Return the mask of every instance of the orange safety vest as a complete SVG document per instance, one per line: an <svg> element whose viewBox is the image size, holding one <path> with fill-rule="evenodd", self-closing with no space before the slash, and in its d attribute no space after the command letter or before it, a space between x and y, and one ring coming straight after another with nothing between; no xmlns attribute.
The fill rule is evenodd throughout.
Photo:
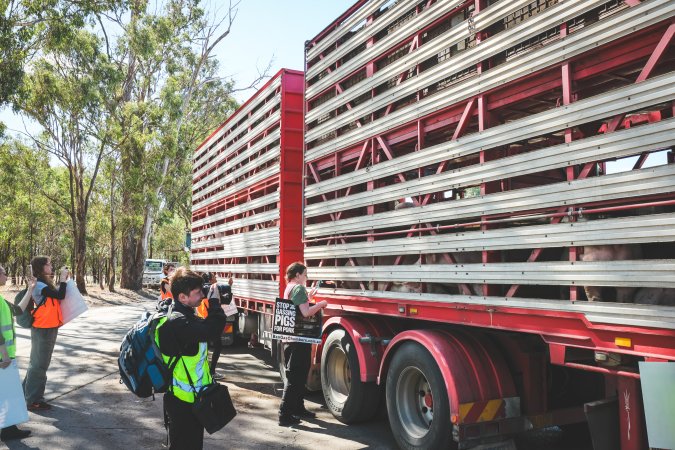
<svg viewBox="0 0 675 450"><path fill-rule="evenodd" d="M204 319L208 317L208 313L209 301L207 298L204 298L200 304L196 309L196 314L200 317Z"/></svg>
<svg viewBox="0 0 675 450"><path fill-rule="evenodd" d="M63 321L60 301L51 297L47 297L42 305L37 306L32 312L33 318L33 327L38 328L56 328L63 325Z"/></svg>
<svg viewBox="0 0 675 450"><path fill-rule="evenodd" d="M160 300L173 299L173 297L171 292L168 288L165 292L165 285L169 285L171 283L170 282L167 276L161 280L160 285Z"/></svg>

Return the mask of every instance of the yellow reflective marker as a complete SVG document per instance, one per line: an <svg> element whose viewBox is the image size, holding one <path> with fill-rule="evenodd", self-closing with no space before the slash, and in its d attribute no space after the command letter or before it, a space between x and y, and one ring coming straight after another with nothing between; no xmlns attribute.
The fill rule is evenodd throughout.
<svg viewBox="0 0 675 450"><path fill-rule="evenodd" d="M615 340L615 345L619 346L620 347L631 347L632 345L632 340L629 338L616 337Z"/></svg>

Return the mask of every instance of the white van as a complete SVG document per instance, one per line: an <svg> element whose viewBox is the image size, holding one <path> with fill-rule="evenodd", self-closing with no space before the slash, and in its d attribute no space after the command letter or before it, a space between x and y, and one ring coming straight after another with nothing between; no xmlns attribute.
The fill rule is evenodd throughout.
<svg viewBox="0 0 675 450"><path fill-rule="evenodd" d="M159 287L161 280L164 276L162 271L166 260L156 259L146 259L145 262L143 276L143 285L151 287Z"/></svg>

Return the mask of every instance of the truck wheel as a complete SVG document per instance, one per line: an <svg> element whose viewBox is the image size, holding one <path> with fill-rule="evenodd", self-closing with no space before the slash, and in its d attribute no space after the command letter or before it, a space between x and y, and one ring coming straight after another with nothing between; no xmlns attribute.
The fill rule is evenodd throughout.
<svg viewBox="0 0 675 450"><path fill-rule="evenodd" d="M350 336L342 329L336 329L329 334L323 346L321 364L321 384L325 400L328 408L337 419L347 424L367 420L373 417L378 407L381 390L375 383L360 381L360 370L356 350Z"/></svg>
<svg viewBox="0 0 675 450"><path fill-rule="evenodd" d="M422 346L416 343L409 342L403 344L395 353L387 376L386 387L387 410L391 428L398 445L403 449L413 449L448 448L451 443L451 431L448 396L442 375L432 355Z"/></svg>

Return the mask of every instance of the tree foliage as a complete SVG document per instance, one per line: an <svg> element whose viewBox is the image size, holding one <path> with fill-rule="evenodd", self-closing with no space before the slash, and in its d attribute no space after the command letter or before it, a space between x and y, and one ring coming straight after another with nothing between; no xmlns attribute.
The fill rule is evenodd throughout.
<svg viewBox="0 0 675 450"><path fill-rule="evenodd" d="M11 273L21 275L32 255L47 254L58 264L75 266L79 289L84 290L86 280L113 288L120 272L122 287L139 289L146 255L187 262L189 256L182 251L185 232L191 225L191 152L238 106L232 97L234 83L219 76L220 66L211 52L229 34L239 4L230 2L219 18L204 8L199 0L167 0L151 3L146 0L0 0L5 15L0 19L0 105L8 103L40 126L28 130L21 139L5 137L0 142L0 180L6 188L0 195L0 263L5 263ZM254 85L268 74L264 72Z"/></svg>

